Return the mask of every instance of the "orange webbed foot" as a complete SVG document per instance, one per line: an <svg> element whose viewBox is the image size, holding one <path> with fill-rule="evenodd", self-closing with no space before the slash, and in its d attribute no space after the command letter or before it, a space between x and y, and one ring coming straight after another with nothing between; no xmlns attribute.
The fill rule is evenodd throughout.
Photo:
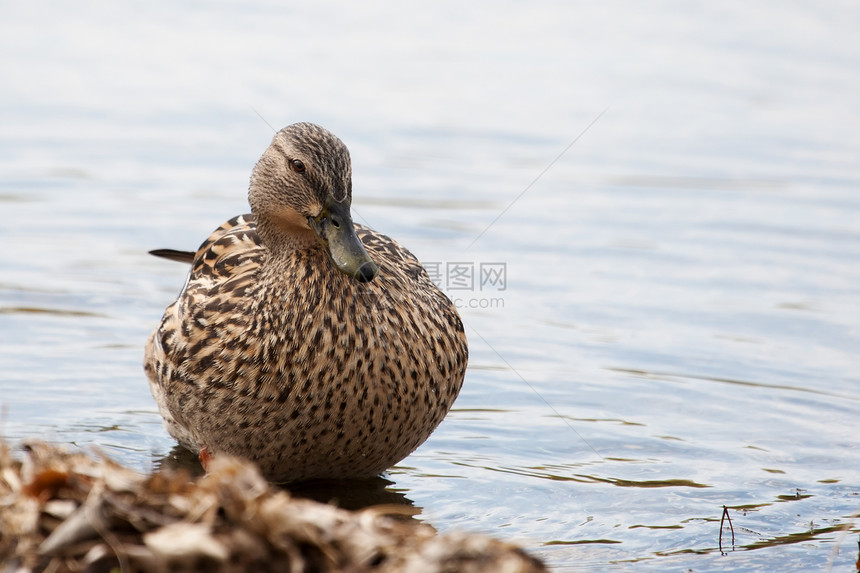
<svg viewBox="0 0 860 573"><path fill-rule="evenodd" d="M204 446L200 448L198 458L205 471L209 472L209 466L214 457L207 447Z"/></svg>

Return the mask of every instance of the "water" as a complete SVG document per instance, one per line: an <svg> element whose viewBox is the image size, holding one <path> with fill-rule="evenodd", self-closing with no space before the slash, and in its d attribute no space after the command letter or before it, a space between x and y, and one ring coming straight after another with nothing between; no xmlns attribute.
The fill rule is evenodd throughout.
<svg viewBox="0 0 860 573"><path fill-rule="evenodd" d="M1 32L0 161L0 269L0 400L5 410L2 432L13 441L31 435L85 447L95 444L139 470L153 469L174 445L162 428L140 365L145 339L183 283L185 268L145 255L153 247L193 248L222 221L244 211L249 171L271 137L271 128L300 120L318 121L342 137L353 151L355 219L396 237L447 282L454 267L477 273L473 289L447 285L467 324L472 356L463 392L446 421L423 447L387 474L389 495L409 499L436 528L486 532L521 543L559 570L672 570L853 570L860 530L860 463L856 415L860 393L860 137L859 8L847 3L723 3L711 8L671 0L648 6L632 3L457 4L443 1L421 9L390 3L203 5L6 6ZM725 524L719 550L722 506L730 507L735 545ZM505 282L480 280L481 267L499 272L503 263ZM601 118L558 157L596 117Z"/></svg>

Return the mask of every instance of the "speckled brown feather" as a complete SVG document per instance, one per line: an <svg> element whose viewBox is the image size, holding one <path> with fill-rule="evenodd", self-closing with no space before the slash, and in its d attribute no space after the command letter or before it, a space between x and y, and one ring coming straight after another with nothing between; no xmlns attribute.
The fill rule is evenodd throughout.
<svg viewBox="0 0 860 573"><path fill-rule="evenodd" d="M468 353L462 322L450 300L433 284L416 258L391 238L359 225L354 226L370 257L379 266L379 276L365 284L338 271L319 244L307 244L283 257L269 250L258 235L255 215L242 215L221 225L197 251L186 286L147 343L145 365L151 388L170 433L189 448L229 453L253 459L269 479L280 481L320 478L375 476L404 458L428 438L454 403L465 375Z"/></svg>

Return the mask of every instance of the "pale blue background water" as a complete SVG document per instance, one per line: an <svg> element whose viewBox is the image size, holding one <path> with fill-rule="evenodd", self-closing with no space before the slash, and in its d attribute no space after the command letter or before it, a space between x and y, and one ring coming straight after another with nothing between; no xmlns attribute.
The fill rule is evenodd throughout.
<svg viewBox="0 0 860 573"><path fill-rule="evenodd" d="M847 2L724 2L710 6L681 2L434 3L423 7L373 1L360 3L122 4L4 3L0 31L0 243L0 400L6 413L0 431L12 440L34 435L83 446L97 444L131 466L149 470L174 444L162 429L140 365L144 340L182 284L185 268L145 255L153 247L193 248L222 221L245 210L249 171L272 136L270 127L316 120L341 136L353 152L355 218L395 237L427 262L506 263L505 291L450 291L463 302L472 355L466 384L454 411L428 442L387 476L439 530L468 529L518 541L559 570L733 571L853 569L860 529L860 458L857 417L860 381L860 5ZM722 557L717 549L722 505L731 507L737 549ZM475 238L605 109L599 120L474 243Z"/></svg>

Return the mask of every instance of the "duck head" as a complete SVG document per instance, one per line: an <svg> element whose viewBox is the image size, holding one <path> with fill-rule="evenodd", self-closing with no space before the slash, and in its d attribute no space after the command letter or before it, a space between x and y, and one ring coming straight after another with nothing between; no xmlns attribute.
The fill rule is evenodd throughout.
<svg viewBox="0 0 860 573"><path fill-rule="evenodd" d="M341 140L320 126L309 123L298 123L286 127L276 133L269 148L265 151L252 172L249 194L249 201L258 223L258 232L264 244L273 251L288 250L292 247L310 241L321 244L333 264L343 273L361 282L370 282L379 272L356 234L350 212L352 187L350 158L348 150Z"/></svg>

